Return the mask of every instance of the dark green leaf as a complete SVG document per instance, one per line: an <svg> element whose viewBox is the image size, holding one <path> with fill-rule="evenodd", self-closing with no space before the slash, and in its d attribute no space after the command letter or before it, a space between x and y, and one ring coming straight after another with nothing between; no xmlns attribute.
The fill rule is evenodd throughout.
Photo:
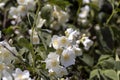
<svg viewBox="0 0 120 80"><path fill-rule="evenodd" d="M105 76L113 80L118 80L117 73L113 70L105 70L104 73Z"/></svg>

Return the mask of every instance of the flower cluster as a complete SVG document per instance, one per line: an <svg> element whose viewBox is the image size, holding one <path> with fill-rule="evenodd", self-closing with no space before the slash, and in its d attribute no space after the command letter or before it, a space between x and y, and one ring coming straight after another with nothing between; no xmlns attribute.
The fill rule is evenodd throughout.
<svg viewBox="0 0 120 80"><path fill-rule="evenodd" d="M15 72L14 72L13 68L14 70L14 65L10 63L14 62L14 60L16 60L15 54L17 57L18 53L15 47L11 47L6 41L2 41L1 43L0 41L0 76L1 74L0 79L5 80L33 80L28 76L30 76L29 71L26 70L22 72L19 68L16 68Z"/></svg>
<svg viewBox="0 0 120 80"><path fill-rule="evenodd" d="M54 5L53 8L52 17L51 21L52 19L52 24L50 26L52 29L59 30L61 25L62 25L66 24L64 23L67 22L69 17L68 13L60 9L59 8L59 7Z"/></svg>
<svg viewBox="0 0 120 80"><path fill-rule="evenodd" d="M46 60L45 59L46 64L46 68L50 70L49 71L50 75L53 75L57 77L61 77L68 74L67 70L67 66L68 67L75 64L75 59L77 56L81 56L82 54L82 50L79 46L80 42L81 43L83 44L85 49L88 50L89 50L89 48L93 45L93 41L89 39L90 38L83 36L84 37L80 38L80 32L76 30L71 29L73 28L68 28L65 32L65 36L60 36L54 35L52 38L50 46L53 46L54 50L55 49L57 50L54 52L50 52Z"/></svg>
<svg viewBox="0 0 120 80"><path fill-rule="evenodd" d="M27 13L29 10L33 10L35 8L35 4L34 0L17 0L18 6L16 7L11 7L9 13L10 15L18 21L21 21L21 17L24 17Z"/></svg>
<svg viewBox="0 0 120 80"><path fill-rule="evenodd" d="M28 70L21 71L21 69L20 68L16 68L14 72L12 73L11 74L5 71L3 71L3 75L2 80L34 80L30 78L30 74Z"/></svg>
<svg viewBox="0 0 120 80"><path fill-rule="evenodd" d="M62 10L59 6L55 5L46 4L42 9L41 12L41 17L46 20L46 23L51 23L49 25L51 29L55 30L59 30L60 28L60 26L64 26L65 24L69 19L69 15L67 11ZM45 15L45 16L44 17L44 15ZM43 20L43 22L44 22L44 21Z"/></svg>

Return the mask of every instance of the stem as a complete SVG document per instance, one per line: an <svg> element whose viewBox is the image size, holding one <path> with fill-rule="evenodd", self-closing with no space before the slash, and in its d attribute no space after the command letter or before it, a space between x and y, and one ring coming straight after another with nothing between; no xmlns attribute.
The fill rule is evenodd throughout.
<svg viewBox="0 0 120 80"><path fill-rule="evenodd" d="M5 10L4 15L3 26L4 29L6 25L6 24L7 12L7 10Z"/></svg>
<svg viewBox="0 0 120 80"><path fill-rule="evenodd" d="M113 10L112 13L107 20L106 24L108 24L114 15L115 14L118 12L115 10Z"/></svg>
<svg viewBox="0 0 120 80"><path fill-rule="evenodd" d="M36 19L37 21L36 17L37 18L39 11L40 7L39 0L37 0L38 6L35 17L32 27L32 37L30 41L32 43L33 41L33 33L35 29ZM35 66L35 57L34 46L32 45L32 49L31 52L33 60L33 65L32 63L33 67L34 71L36 67Z"/></svg>
<svg viewBox="0 0 120 80"><path fill-rule="evenodd" d="M120 48L114 50L115 57L115 61L120 61L117 50ZM117 70L117 74L118 80L119 80L120 76L119 78L120 72L119 70Z"/></svg>
<svg viewBox="0 0 120 80"><path fill-rule="evenodd" d="M76 21L78 17L79 12L80 12L81 5L78 1L79 6L76 13L76 16L75 16L73 24L75 24Z"/></svg>

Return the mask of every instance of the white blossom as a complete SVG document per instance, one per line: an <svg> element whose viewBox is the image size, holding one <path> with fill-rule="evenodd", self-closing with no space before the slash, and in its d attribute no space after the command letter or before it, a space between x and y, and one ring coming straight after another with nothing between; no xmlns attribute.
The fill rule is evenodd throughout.
<svg viewBox="0 0 120 80"><path fill-rule="evenodd" d="M66 48L68 49L64 49L61 55L61 64L65 67L67 67L71 65L75 64L75 55L74 51L70 48Z"/></svg>
<svg viewBox="0 0 120 80"><path fill-rule="evenodd" d="M20 5L26 5L27 4L27 0L17 0L17 3Z"/></svg>
<svg viewBox="0 0 120 80"><path fill-rule="evenodd" d="M68 37L62 36L60 37L56 35L55 34L52 38L52 42L51 43L54 48L57 49L64 47L66 47L70 45L70 41L66 38Z"/></svg>
<svg viewBox="0 0 120 80"><path fill-rule="evenodd" d="M28 10L33 10L35 7L35 1L33 0L26 0L27 4L26 6Z"/></svg>
<svg viewBox="0 0 120 80"><path fill-rule="evenodd" d="M38 35L33 35L32 43L35 44L39 44L40 43L40 39L39 39Z"/></svg>
<svg viewBox="0 0 120 80"><path fill-rule="evenodd" d="M5 4L6 3L2 2L0 4L0 8L3 8Z"/></svg>
<svg viewBox="0 0 120 80"><path fill-rule="evenodd" d="M48 59L47 57L45 61L46 63L46 68L49 69L55 69L59 67L60 66L59 63L60 65L59 59L59 55L53 52L51 52L50 54L49 52Z"/></svg>
<svg viewBox="0 0 120 80"><path fill-rule="evenodd" d="M59 8L57 7L59 6L53 6L53 10L51 18L52 17L51 21L52 19L52 22L50 26L52 29L56 30L60 29L60 26L65 24L68 20L69 16L67 12L64 11Z"/></svg>
<svg viewBox="0 0 120 80"><path fill-rule="evenodd" d="M19 5L17 8L18 13L19 14L17 15L22 17L26 15L27 14L27 10L26 6L22 5Z"/></svg>
<svg viewBox="0 0 120 80"><path fill-rule="evenodd" d="M68 72L66 68L61 66L59 66L59 67L53 70L54 69L50 69L49 72L50 77L51 76L62 77L63 77L63 76L68 74Z"/></svg>
<svg viewBox="0 0 120 80"><path fill-rule="evenodd" d="M0 59L3 62L7 64L11 64L11 61L16 59L15 58L14 55L18 55L18 53L15 47L12 47L7 42L4 41L0 42L1 47L0 47ZM3 46L5 46L5 48ZM14 55L13 54L14 54Z"/></svg>
<svg viewBox="0 0 120 80"><path fill-rule="evenodd" d="M18 16L18 12L16 7L11 7L9 11L9 13L13 18L17 18Z"/></svg>
<svg viewBox="0 0 120 80"><path fill-rule="evenodd" d="M41 18L41 11L40 13L39 11L38 16L36 23L36 27L38 28L41 28L46 21L46 19Z"/></svg>
<svg viewBox="0 0 120 80"><path fill-rule="evenodd" d="M61 66L54 72L56 72L56 76L59 77L63 77L63 76L68 74L68 72L66 68Z"/></svg>
<svg viewBox="0 0 120 80"><path fill-rule="evenodd" d="M30 78L30 74L28 70L21 71L21 69L20 68L16 68L15 72L12 74L14 78L14 80L33 80Z"/></svg>
<svg viewBox="0 0 120 80"><path fill-rule="evenodd" d="M83 4L88 3L90 3L90 0L83 0Z"/></svg>
<svg viewBox="0 0 120 80"><path fill-rule="evenodd" d="M68 17L69 17L67 13L64 11L57 8L57 6L54 6L53 16L58 19L58 22L61 23L61 24L66 22L67 20L68 22Z"/></svg>
<svg viewBox="0 0 120 80"><path fill-rule="evenodd" d="M34 28L33 31L31 28L28 32L31 38L32 44L39 44L40 42L40 40L38 36L37 31L36 32Z"/></svg>
<svg viewBox="0 0 120 80"><path fill-rule="evenodd" d="M93 41L88 38L89 37L84 37L84 39L82 43L83 43L84 47L85 50L89 50L89 48L93 45Z"/></svg>
<svg viewBox="0 0 120 80"><path fill-rule="evenodd" d="M79 15L80 18L86 18L88 14L90 9L89 6L86 5L85 7L81 8L81 13Z"/></svg>
<svg viewBox="0 0 120 80"><path fill-rule="evenodd" d="M4 70L3 73L3 75L2 80L13 80L12 76L8 71Z"/></svg>
<svg viewBox="0 0 120 80"><path fill-rule="evenodd" d="M68 39L72 41L80 35L80 32L76 30L71 33L70 34L68 37Z"/></svg>
<svg viewBox="0 0 120 80"><path fill-rule="evenodd" d="M73 49L76 56L81 56L82 54L82 49L75 45L73 45Z"/></svg>
<svg viewBox="0 0 120 80"><path fill-rule="evenodd" d="M67 30L66 28L65 35L68 36L74 31L72 28L68 28Z"/></svg>

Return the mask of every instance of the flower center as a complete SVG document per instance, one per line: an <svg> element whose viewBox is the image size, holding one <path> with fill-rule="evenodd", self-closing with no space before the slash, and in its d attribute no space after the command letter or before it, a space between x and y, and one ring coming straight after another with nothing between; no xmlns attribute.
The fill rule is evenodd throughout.
<svg viewBox="0 0 120 80"><path fill-rule="evenodd" d="M64 60L69 60L70 56L69 57L68 53L67 53L63 55Z"/></svg>
<svg viewBox="0 0 120 80"><path fill-rule="evenodd" d="M53 45L58 45L58 41L56 40L54 40L53 43Z"/></svg>
<svg viewBox="0 0 120 80"><path fill-rule="evenodd" d="M21 3L24 3L24 0L20 0Z"/></svg>
<svg viewBox="0 0 120 80"><path fill-rule="evenodd" d="M61 41L61 43L65 44L67 42L66 39L67 38L63 38Z"/></svg>
<svg viewBox="0 0 120 80"><path fill-rule="evenodd" d="M0 71L4 69L6 67L2 64L0 64Z"/></svg>
<svg viewBox="0 0 120 80"><path fill-rule="evenodd" d="M56 60L52 60L52 62L51 63L54 68L57 64L57 61Z"/></svg>
<svg viewBox="0 0 120 80"><path fill-rule="evenodd" d="M19 74L18 77L20 79L24 78L23 77L22 74Z"/></svg>

